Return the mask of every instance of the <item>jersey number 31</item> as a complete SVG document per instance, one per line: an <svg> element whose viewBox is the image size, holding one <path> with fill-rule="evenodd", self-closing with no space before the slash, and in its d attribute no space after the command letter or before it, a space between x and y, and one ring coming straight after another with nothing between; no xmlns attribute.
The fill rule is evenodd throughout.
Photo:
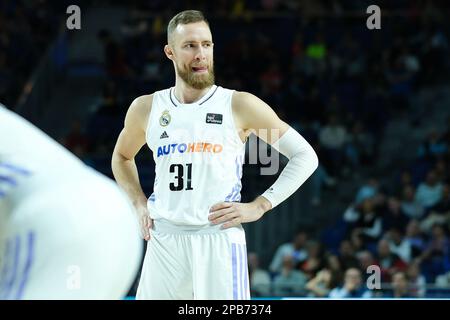
<svg viewBox="0 0 450 320"><path fill-rule="evenodd" d="M170 173L176 173L175 180L176 178L175 184L174 182L170 183L169 187L171 191L191 190L193 190L191 183L192 169L192 163L188 163L187 165L186 163L187 171L186 188L184 185L184 168L183 164L171 164L169 170L170 168Z"/></svg>

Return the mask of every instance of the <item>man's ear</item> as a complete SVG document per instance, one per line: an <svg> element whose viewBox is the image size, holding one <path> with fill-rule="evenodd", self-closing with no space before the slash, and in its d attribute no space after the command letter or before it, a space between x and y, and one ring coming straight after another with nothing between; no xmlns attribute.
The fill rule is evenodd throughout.
<svg viewBox="0 0 450 320"><path fill-rule="evenodd" d="M169 59L173 61L174 59L174 54L172 49L169 45L165 45L164 47L164 51L166 55L168 58Z"/></svg>

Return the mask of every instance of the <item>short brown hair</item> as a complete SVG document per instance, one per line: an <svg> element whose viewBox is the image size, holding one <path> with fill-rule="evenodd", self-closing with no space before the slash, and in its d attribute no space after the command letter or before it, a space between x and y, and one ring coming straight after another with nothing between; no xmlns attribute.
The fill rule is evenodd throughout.
<svg viewBox="0 0 450 320"><path fill-rule="evenodd" d="M171 35L179 24L187 24L204 21L209 27L209 24L207 20L201 11L195 10L185 10L175 15L170 21L167 28L167 40L169 44L170 42Z"/></svg>

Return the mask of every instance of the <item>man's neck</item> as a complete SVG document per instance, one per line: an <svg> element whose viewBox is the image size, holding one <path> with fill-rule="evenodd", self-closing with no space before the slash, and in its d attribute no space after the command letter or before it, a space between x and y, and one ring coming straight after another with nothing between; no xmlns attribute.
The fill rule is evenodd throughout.
<svg viewBox="0 0 450 320"><path fill-rule="evenodd" d="M211 87L211 86L207 87L203 89L196 89L189 86L184 82L182 81L177 81L174 90L174 94L180 103L193 103L201 99L208 91Z"/></svg>

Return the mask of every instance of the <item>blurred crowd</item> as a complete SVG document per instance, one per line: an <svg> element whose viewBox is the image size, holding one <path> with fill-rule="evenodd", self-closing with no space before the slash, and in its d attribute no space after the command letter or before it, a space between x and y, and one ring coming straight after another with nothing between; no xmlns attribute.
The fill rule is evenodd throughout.
<svg viewBox="0 0 450 320"><path fill-rule="evenodd" d="M57 32L59 19L56 13L56 6L48 1L42 0L38 1L0 1L0 101L6 105L15 106L26 82L36 68L41 57L45 54L45 50L54 38Z"/></svg>

